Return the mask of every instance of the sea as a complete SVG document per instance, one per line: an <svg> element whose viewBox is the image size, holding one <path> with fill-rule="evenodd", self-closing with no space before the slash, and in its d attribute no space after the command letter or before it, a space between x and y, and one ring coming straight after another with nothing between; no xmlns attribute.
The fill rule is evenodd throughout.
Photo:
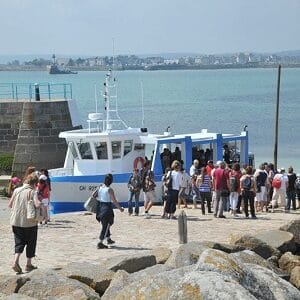
<svg viewBox="0 0 300 300"><path fill-rule="evenodd" d="M264 162L273 162L277 79L277 68L263 69L255 69L205 70L139 71L118 71L114 73L118 89L118 101L119 113L123 120L131 127L141 127L144 119L144 127L148 127L148 132L161 133L169 126L172 133L185 133L198 132L202 129L206 129L210 132L231 133L240 133L246 125L249 133L249 150L254 153L256 166ZM278 167L286 167L293 166L296 173L300 173L300 68L282 68L281 73L279 124ZM73 90L73 98L77 99L77 103L82 124L85 128L88 113L98 111L104 111L104 102L101 94L106 72L95 72L82 71L75 75L50 75L46 72L0 72L0 83L71 83Z"/></svg>

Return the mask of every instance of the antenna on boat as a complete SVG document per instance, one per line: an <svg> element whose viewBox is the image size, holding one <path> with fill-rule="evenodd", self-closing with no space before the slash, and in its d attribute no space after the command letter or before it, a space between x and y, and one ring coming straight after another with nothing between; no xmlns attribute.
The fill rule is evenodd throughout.
<svg viewBox="0 0 300 300"><path fill-rule="evenodd" d="M141 91L141 96L142 112L142 127L144 127L144 116L145 118L144 113L144 94L143 87L143 83L144 82L140 81Z"/></svg>
<svg viewBox="0 0 300 300"><path fill-rule="evenodd" d="M96 113L98 113L97 108L97 87L95 82L94 87L94 91L95 103Z"/></svg>

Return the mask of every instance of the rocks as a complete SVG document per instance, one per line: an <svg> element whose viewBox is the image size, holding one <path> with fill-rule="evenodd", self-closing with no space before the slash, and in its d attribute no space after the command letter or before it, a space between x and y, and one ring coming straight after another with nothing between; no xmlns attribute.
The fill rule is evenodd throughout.
<svg viewBox="0 0 300 300"><path fill-rule="evenodd" d="M255 252L249 250L245 250L240 252L229 254L229 257L235 261L240 264L245 263L250 263L255 264L273 271L274 272L279 276L282 277L286 278L287 274L282 271L269 261L264 259L260 256L255 253Z"/></svg>
<svg viewBox="0 0 300 300"><path fill-rule="evenodd" d="M210 271L217 272L223 275L225 275L233 279L233 280L240 281L243 277L245 275L243 270L234 260L229 257L229 255L221 251L212 249L206 249L201 255L196 266L196 270L201 271Z"/></svg>
<svg viewBox="0 0 300 300"><path fill-rule="evenodd" d="M290 283L294 285L294 286L300 290L300 266L297 266L293 268L290 275Z"/></svg>
<svg viewBox="0 0 300 300"><path fill-rule="evenodd" d="M270 231L263 232L256 235L254 236L257 238L261 240L267 244L277 249L282 253L288 252L289 251L294 253L296 250L296 246L293 234L286 231L278 230L268 230Z"/></svg>
<svg viewBox="0 0 300 300"><path fill-rule="evenodd" d="M300 292L293 286L287 281L282 279L273 272L272 271L258 265L252 264L244 264L245 275L246 274L241 283L244 287L248 289L250 293L259 299L274 300L281 299L292 300L300 299Z"/></svg>
<svg viewBox="0 0 300 300"><path fill-rule="evenodd" d="M253 251L262 257L266 259L272 256L275 256L280 257L281 253L275 248L265 242L261 240L256 237L249 235L243 235L241 236L232 236L230 242L231 244L241 246Z"/></svg>
<svg viewBox="0 0 300 300"><path fill-rule="evenodd" d="M168 259L172 253L173 252L169 249L164 247L157 247L159 248L155 248L149 252L150 254L155 256L157 265L158 264L164 264Z"/></svg>
<svg viewBox="0 0 300 300"><path fill-rule="evenodd" d="M174 268L177 268L194 264L197 262L199 257L204 250L209 249L206 245L201 242L192 242L185 244L181 245L174 251L173 252L169 258L165 264Z"/></svg>
<svg viewBox="0 0 300 300"><path fill-rule="evenodd" d="M33 298L28 296L15 293L10 295L6 295L0 292L0 300L33 300L37 298Z"/></svg>
<svg viewBox="0 0 300 300"><path fill-rule="evenodd" d="M87 285L92 288L98 293L102 295L108 287L115 273L113 271L109 270L103 268L98 265L94 265L89 263L71 263L66 266L62 268L59 272L60 273L68 278L75 279Z"/></svg>
<svg viewBox="0 0 300 300"><path fill-rule="evenodd" d="M237 245L233 245L229 244L219 243L211 241L204 241L206 242L202 242L202 244L208 247L213 249L220 250L227 253L232 253L245 250L245 248L241 246Z"/></svg>
<svg viewBox="0 0 300 300"><path fill-rule="evenodd" d="M40 270L38 269L26 275L30 280L25 283L19 290L17 293L40 299L54 298L57 299L61 298L64 299L100 299L100 296L92 289L86 285L76 280L68 278L52 270Z"/></svg>
<svg viewBox="0 0 300 300"><path fill-rule="evenodd" d="M281 257L279 261L279 267L283 270L287 271L290 275L292 270L292 269L296 267L296 266L300 266L300 256L294 255L292 253L288 252L281 256Z"/></svg>
<svg viewBox="0 0 300 300"><path fill-rule="evenodd" d="M4 295L9 295L14 293L18 293L19 289L30 279L26 277L16 276L12 276L0 275L0 289L1 293L6 294Z"/></svg>
<svg viewBox="0 0 300 300"><path fill-rule="evenodd" d="M114 299L115 297L119 292L121 290L127 285L131 283L129 279L129 275L126 271L120 270L116 272L108 288L105 292L101 299L103 300L107 300Z"/></svg>
<svg viewBox="0 0 300 300"><path fill-rule="evenodd" d="M152 266L156 264L156 258L154 255L148 254L135 254L137 255L133 255L129 256L123 255L112 257L109 258L102 261L101 262L101 266L109 270L111 270L115 272L119 270L123 270L129 273L133 273L138 271Z"/></svg>
<svg viewBox="0 0 300 300"><path fill-rule="evenodd" d="M296 242L299 253L300 251L300 219L295 219L297 220L292 221L289 223L281 227L280 226L280 230L289 232L293 234L294 236L295 244Z"/></svg>

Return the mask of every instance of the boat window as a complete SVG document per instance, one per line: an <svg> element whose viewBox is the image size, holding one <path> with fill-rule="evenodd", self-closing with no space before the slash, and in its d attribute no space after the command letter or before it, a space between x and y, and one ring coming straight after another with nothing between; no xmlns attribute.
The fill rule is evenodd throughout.
<svg viewBox="0 0 300 300"><path fill-rule="evenodd" d="M98 142L94 143L94 144L97 156L97 159L108 159L107 144L106 142Z"/></svg>
<svg viewBox="0 0 300 300"><path fill-rule="evenodd" d="M88 143L77 143L77 144L79 151L80 154L82 159L93 159L92 153L91 151L90 144Z"/></svg>
<svg viewBox="0 0 300 300"><path fill-rule="evenodd" d="M112 158L114 159L121 158L121 141L112 141Z"/></svg>
<svg viewBox="0 0 300 300"><path fill-rule="evenodd" d="M74 142L69 142L68 145L69 147L71 152L74 159L78 159L78 152L77 154L76 148Z"/></svg>
<svg viewBox="0 0 300 300"><path fill-rule="evenodd" d="M139 143L134 145L134 150L144 150L145 148L145 144L141 144Z"/></svg>
<svg viewBox="0 0 300 300"><path fill-rule="evenodd" d="M132 151L132 149L133 141L131 140L125 140L124 143L124 156L128 154L128 153Z"/></svg>

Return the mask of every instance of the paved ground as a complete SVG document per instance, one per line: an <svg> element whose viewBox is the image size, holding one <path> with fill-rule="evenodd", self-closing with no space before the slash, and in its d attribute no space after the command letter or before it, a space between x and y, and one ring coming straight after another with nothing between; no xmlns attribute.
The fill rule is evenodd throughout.
<svg viewBox="0 0 300 300"><path fill-rule="evenodd" d="M115 211L115 223L112 228L113 239L117 241L116 246L110 249L100 250L96 249L100 227L96 220L94 215L83 213L62 214L53 216L49 227L39 226L37 256L34 260L35 264L42 268L54 267L66 264L73 261L95 261L105 257L123 254L132 254L142 250L150 249L160 246L165 246L173 249L178 246L178 221L160 219L161 207L153 207L151 219L145 219L141 216L128 216L127 212L122 213ZM210 214L202 216L199 209L185 209L188 219L188 240L209 240L223 242L228 242L231 234L244 233L254 233L277 228L293 219L300 218L300 210L287 214L278 209L275 213L260 213L257 220L245 219L242 215L237 219L232 218L230 214L226 214L227 219L216 219ZM7 207L8 199L0 197L0 274L14 274L10 267L13 258L14 248L13 237L9 223L9 211ZM21 266L25 265L25 255L21 256Z"/></svg>

